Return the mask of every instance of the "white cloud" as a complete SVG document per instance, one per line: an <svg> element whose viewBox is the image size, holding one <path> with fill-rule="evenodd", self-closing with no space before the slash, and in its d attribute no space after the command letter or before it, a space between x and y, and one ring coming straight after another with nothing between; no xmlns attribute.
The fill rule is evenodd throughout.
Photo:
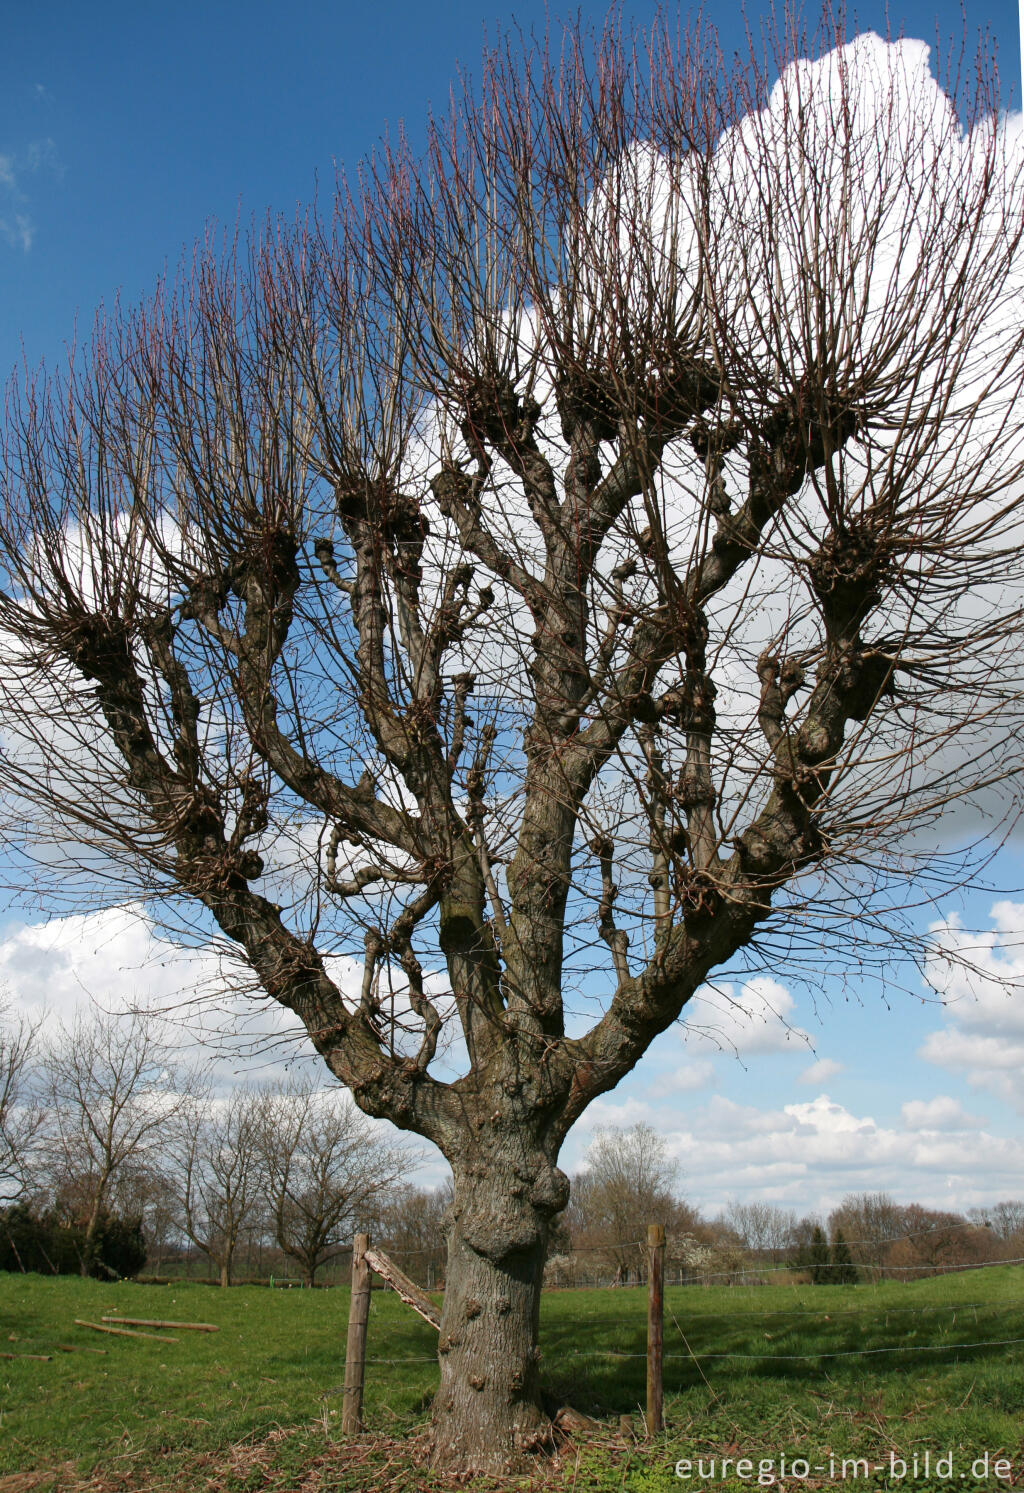
<svg viewBox="0 0 1024 1493"><path fill-rule="evenodd" d="M801 1072L797 1080L800 1084L809 1085L817 1085L845 1071L845 1065L832 1059L825 1058L815 1062Z"/></svg>
<svg viewBox="0 0 1024 1493"><path fill-rule="evenodd" d="M713 1087L718 1082L714 1066L710 1060L700 1060L684 1064L661 1076L650 1085L650 1093L656 1097L665 1097Z"/></svg>
<svg viewBox="0 0 1024 1493"><path fill-rule="evenodd" d="M769 976L757 976L745 982L737 995L734 985L726 983L704 986L686 1006L683 1024L683 1039L687 1046L703 1052L709 1049L741 1056L795 1051L812 1045L812 1037L789 1019L795 1007L794 999L784 986Z"/></svg>
<svg viewBox="0 0 1024 1493"><path fill-rule="evenodd" d="M616 1099L602 1099L591 1104L575 1127L575 1131L584 1132L605 1128L629 1128L640 1122L650 1123L655 1122L658 1129L662 1129L661 1118L647 1102L628 1097Z"/></svg>
<svg viewBox="0 0 1024 1493"><path fill-rule="evenodd" d="M922 1046L921 1055L931 1062L954 1071L967 1071L972 1081L979 1087L985 1087L986 1077L996 1078L1003 1071L1019 1072L1024 1065L1024 1043L1015 1043L1000 1037L967 1032L954 1025L949 1028L932 1033Z"/></svg>
<svg viewBox="0 0 1024 1493"><path fill-rule="evenodd" d="M49 138L30 142L25 149L16 154L9 151L0 152L0 226L0 234L11 246L27 252L31 249L35 234L35 225L28 210L29 202L24 187L25 177L34 175L45 169L59 179L63 173L56 152L54 142Z"/></svg>
<svg viewBox="0 0 1024 1493"><path fill-rule="evenodd" d="M0 977L19 1006L36 1015L43 1010L66 1021L77 1006L90 997L107 1007L135 1000L148 1004L162 1004L181 997L183 990L215 979L217 964L201 952L185 952L158 938L149 922L138 908L115 908L92 913L68 916L40 924L26 923L10 925L0 942Z"/></svg>
<svg viewBox="0 0 1024 1493"><path fill-rule="evenodd" d="M77 1009L92 999L105 1012L141 1007L165 1013L184 1055L218 1055L217 1078L228 1084L248 1065L261 1077L285 1061L312 1050L291 1012L233 992L231 977L236 974L217 950L207 947L184 949L162 937L139 906L127 906L60 918L42 924L12 923L0 939L0 984L10 996L15 1010L34 1018L45 1017L45 1026L71 1022ZM355 965L331 971L351 989L355 978Z"/></svg>
<svg viewBox="0 0 1024 1493"><path fill-rule="evenodd" d="M671 1114L634 1101L605 1107L602 1123L631 1124L642 1117L657 1127L682 1167L682 1191L690 1201L712 1212L734 1198L744 1201L759 1199L803 1210L833 1208L847 1192L889 1191L902 1200L959 1209L1017 1194L1024 1161L1024 1139L998 1136L986 1130L890 1127L840 1105L825 1095L778 1109L759 1109L716 1095L693 1112ZM953 1116L935 1106L932 1119Z"/></svg>
<svg viewBox="0 0 1024 1493"><path fill-rule="evenodd" d="M927 978L943 1001L945 1025L928 1036L918 1054L927 1061L952 1072L962 1074L972 1087L994 1094L1024 1113L1024 1098L1018 1076L1024 1065L1024 904L1002 899L994 904L990 913L992 928L981 932L964 928L960 919L954 916L931 926L935 951L927 966Z"/></svg>
<svg viewBox="0 0 1024 1493"><path fill-rule="evenodd" d="M937 1096L929 1100L909 1100L900 1107L906 1129L924 1131L949 1131L958 1132L981 1128L986 1124L985 1119L965 1112L959 1100L949 1096Z"/></svg>
<svg viewBox="0 0 1024 1493"><path fill-rule="evenodd" d="M35 230L31 219L25 213L15 212L10 218L0 217L0 233L12 247L19 247L26 252L32 247Z"/></svg>

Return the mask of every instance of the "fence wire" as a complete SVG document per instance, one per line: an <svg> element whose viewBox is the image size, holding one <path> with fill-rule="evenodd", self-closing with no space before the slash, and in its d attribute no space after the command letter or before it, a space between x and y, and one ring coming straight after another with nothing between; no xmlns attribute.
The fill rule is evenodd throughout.
<svg viewBox="0 0 1024 1493"><path fill-rule="evenodd" d="M940 1353L1024 1344L1024 1337L948 1344L890 1346L851 1350L826 1350L810 1354L750 1353L693 1351L685 1354L663 1354L663 1361L722 1360L809 1362L829 1358L861 1357L884 1354L929 1352ZM618 1350L583 1349L542 1355L545 1363L569 1362L579 1359L600 1357L618 1360L646 1360L647 1352L625 1352ZM364 1363L382 1365L438 1364L437 1355L396 1358L366 1357Z"/></svg>
<svg viewBox="0 0 1024 1493"><path fill-rule="evenodd" d="M912 1353L948 1354L994 1348L1024 1345L1024 1337L976 1340L956 1343L898 1344L852 1349L825 1349L811 1353L717 1351L692 1349L674 1311L670 1313L674 1325L687 1348L687 1353L663 1353L663 1362L692 1362L703 1377L700 1363L717 1361L778 1362L794 1363ZM913 1307L878 1302L836 1310L768 1307L761 1311L700 1312L696 1315L702 1323L756 1317L765 1320L782 1317L830 1320L835 1317L858 1317L937 1313L955 1314L974 1311L995 1311L1005 1314L1009 1306L1004 1302L931 1303ZM638 1361L647 1359L646 1351L583 1348L542 1353L547 1364L566 1363L587 1359L610 1359L616 1361ZM586 1317L571 1324L574 1332L595 1328L641 1329L644 1323L639 1311L632 1321L627 1315ZM366 1357L365 1364L387 1366L437 1364L437 1355L398 1357ZM1024 1264L1024 1258L1004 1261L948 1267L948 1272Z"/></svg>

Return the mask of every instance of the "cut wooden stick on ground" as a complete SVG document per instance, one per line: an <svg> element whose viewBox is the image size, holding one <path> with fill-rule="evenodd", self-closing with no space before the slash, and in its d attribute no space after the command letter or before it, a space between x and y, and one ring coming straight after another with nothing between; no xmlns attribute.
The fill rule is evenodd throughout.
<svg viewBox="0 0 1024 1493"><path fill-rule="evenodd" d="M40 1361L52 1361L52 1355L48 1354L34 1354L30 1353L18 1354L7 1352L0 1352L0 1359L10 1360L19 1359L30 1359Z"/></svg>
<svg viewBox="0 0 1024 1493"><path fill-rule="evenodd" d="M73 1319L75 1325L106 1333L158 1341L175 1343L179 1339L158 1333L143 1332L132 1329L104 1325L79 1319Z"/></svg>
<svg viewBox="0 0 1024 1493"><path fill-rule="evenodd" d="M57 1352L70 1353L80 1352L100 1356L106 1356L108 1351L82 1345L59 1344L55 1346Z"/></svg>
<svg viewBox="0 0 1024 1493"><path fill-rule="evenodd" d="M103 1323L115 1323L129 1326L144 1327L170 1328L208 1332L219 1332L219 1326L214 1324L153 1319L139 1319L105 1315L100 1318Z"/></svg>

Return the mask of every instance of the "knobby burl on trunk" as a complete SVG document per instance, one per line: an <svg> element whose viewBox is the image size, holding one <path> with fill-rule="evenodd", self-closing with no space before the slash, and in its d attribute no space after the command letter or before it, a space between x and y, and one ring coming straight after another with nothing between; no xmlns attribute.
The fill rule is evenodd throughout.
<svg viewBox="0 0 1024 1493"><path fill-rule="evenodd" d="M984 589L1021 570L1006 487L1022 465L1008 415L1020 390L1021 334L1002 343L984 381L971 361L974 331L1007 297L1022 215L992 222L1001 154L991 133L987 175L975 163L932 176L939 203L907 284L890 284L885 316L867 319L850 287L883 250L885 215L828 226L834 184L896 168L840 109L820 182L786 167L810 146L779 53L785 136L774 137L764 76L729 93L696 40L688 68L656 37L646 87L611 32L599 44L601 86L582 65L579 35L561 59L489 57L482 101L433 131L425 165L385 153L354 198L339 191L334 225L273 226L244 255L208 253L177 289L100 326L87 370L11 397L0 533L7 573L0 620L16 644L4 712L46 754L7 753L0 774L20 800L156 893L200 904L270 997L296 1014L328 1066L363 1110L436 1143L455 1174L434 1428L438 1461L500 1472L551 1441L540 1393L539 1296L549 1225L569 1196L557 1159L570 1126L630 1070L706 979L780 920L780 889L803 923L828 911L820 886L801 904L800 879L899 844L908 826L1005 773L1007 648L1018 618ZM364 962L360 989L341 989L330 958L346 951ZM565 1008L580 975L599 1012L589 1027ZM26 687L67 730L49 738L26 703ZM959 733L985 729L967 758L942 756ZM751 193L775 161L770 193L751 222ZM305 876L298 891L281 872L288 844ZM899 143L899 87L890 85L891 136ZM759 103L745 135L722 128ZM971 278L956 269L964 242L973 253ZM957 610L974 587L986 606Z"/></svg>

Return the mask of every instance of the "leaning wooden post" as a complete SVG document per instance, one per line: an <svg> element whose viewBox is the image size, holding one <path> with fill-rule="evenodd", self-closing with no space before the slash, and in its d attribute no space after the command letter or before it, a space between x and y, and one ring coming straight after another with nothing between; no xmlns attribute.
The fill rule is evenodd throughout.
<svg viewBox="0 0 1024 1493"><path fill-rule="evenodd" d="M365 1257L370 1242L368 1234L358 1234L354 1237L353 1248L351 1296L348 1323L342 1425L342 1434L355 1435L361 1430L367 1329L371 1295L371 1269Z"/></svg>
<svg viewBox="0 0 1024 1493"><path fill-rule="evenodd" d="M663 1431L663 1332L665 1227L659 1224L649 1224L648 1229L648 1335L647 1358L647 1430L649 1436Z"/></svg>

